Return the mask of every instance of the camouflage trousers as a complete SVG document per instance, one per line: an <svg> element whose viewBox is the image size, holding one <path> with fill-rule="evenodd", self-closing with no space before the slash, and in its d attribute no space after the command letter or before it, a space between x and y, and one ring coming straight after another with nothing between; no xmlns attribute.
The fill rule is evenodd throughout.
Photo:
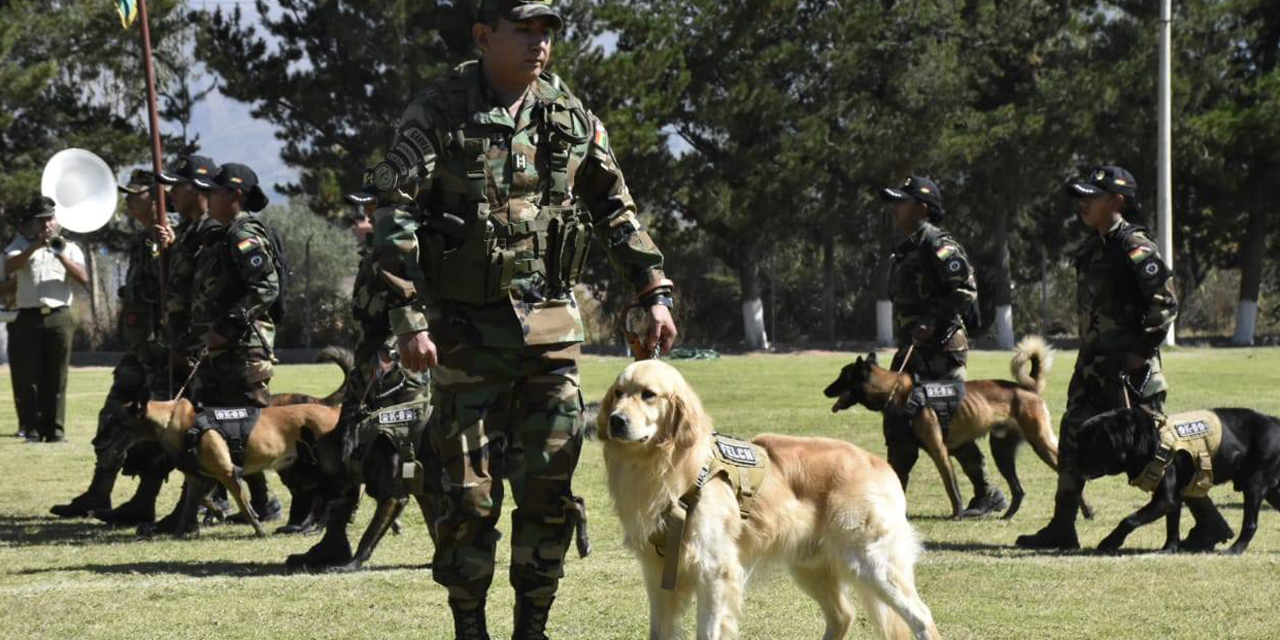
<svg viewBox="0 0 1280 640"><path fill-rule="evenodd" d="M1126 389L1121 380L1118 366L1101 356L1091 356L1081 352L1069 384L1066 409L1061 420L1059 432L1059 451L1060 463L1057 494L1080 496L1086 480L1074 470L1077 452L1076 441L1078 428L1088 419L1103 412L1126 407L1126 394L1128 406L1145 408L1162 414L1167 391L1167 384L1161 372L1158 354L1147 363L1152 374L1144 381L1131 381L1137 389Z"/></svg>
<svg viewBox="0 0 1280 640"><path fill-rule="evenodd" d="M434 523L436 549L433 565L434 579L447 588L451 600L483 600L493 578L495 549L500 536L496 529L503 497L503 479L508 480L517 507L513 513L510 580L518 595L534 598L550 598L555 594L578 513L570 486L583 441L582 404L577 363L579 344L511 349L471 345L439 344L440 364L433 372L433 402L438 419L429 436L442 469L441 510Z"/></svg>
<svg viewBox="0 0 1280 640"><path fill-rule="evenodd" d="M270 399L269 384L274 368L269 354L263 349L252 348L224 352L208 355L200 365L197 375L197 384L193 396L196 401L204 405L231 407L244 406L267 407Z"/></svg>
<svg viewBox="0 0 1280 640"><path fill-rule="evenodd" d="M125 451L115 451L111 446L121 428L126 428L122 421L125 408L130 402L141 398L164 399L168 381L166 369L147 369L136 355L129 353L122 358L113 371L113 381L104 404L99 413L97 430L93 439L97 468L112 471L122 471L127 475L139 475L144 474L165 476L172 468L172 464L158 443L147 441L130 446L126 457Z"/></svg>
<svg viewBox="0 0 1280 640"><path fill-rule="evenodd" d="M883 428L888 460L906 490L910 473L919 457L921 444L912 429L909 417L901 413L886 411L883 415ZM967 350L950 351L922 349L918 347L913 350L911 359L903 370L917 375L923 380L966 380ZM983 453L976 442L969 442L953 449L950 453L959 463L966 476L973 485L976 497L986 495L993 487ZM891 366L893 372L898 370L907 354L907 348L903 347L895 353Z"/></svg>

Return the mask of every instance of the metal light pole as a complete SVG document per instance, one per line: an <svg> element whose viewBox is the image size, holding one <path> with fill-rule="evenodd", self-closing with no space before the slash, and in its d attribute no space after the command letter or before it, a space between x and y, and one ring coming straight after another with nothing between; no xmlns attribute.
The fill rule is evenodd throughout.
<svg viewBox="0 0 1280 640"><path fill-rule="evenodd" d="M1172 178L1171 93L1171 46L1172 0L1161 0L1161 9L1159 27L1158 129L1157 204L1158 217L1157 232L1157 243L1169 269L1173 270L1172 203ZM1171 327L1165 339L1165 344L1171 346L1176 344L1174 327Z"/></svg>

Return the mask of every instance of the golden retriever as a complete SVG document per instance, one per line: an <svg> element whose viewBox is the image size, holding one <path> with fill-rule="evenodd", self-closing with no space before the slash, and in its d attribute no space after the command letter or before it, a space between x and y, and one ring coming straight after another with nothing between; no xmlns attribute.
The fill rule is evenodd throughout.
<svg viewBox="0 0 1280 640"><path fill-rule="evenodd" d="M686 522L673 591L662 589L664 559L650 539L664 529L664 515L695 482L712 455L713 426L698 397L677 370L655 360L632 363L620 374L604 398L597 419L597 435L603 443L609 488L625 532L624 544L639 557L650 604L650 640L676 638L679 615L696 593L699 640L730 640L737 637L745 584L752 571L772 562L786 564L800 588L817 601L827 622L824 640L846 638L854 619L849 587L856 591L879 634L888 639L940 639L930 611L915 588L914 566L922 547L906 518L905 496L899 481L886 462L849 443L832 439L761 435L752 441L768 454L769 467L746 520L742 517L734 490L721 476L706 483Z"/></svg>

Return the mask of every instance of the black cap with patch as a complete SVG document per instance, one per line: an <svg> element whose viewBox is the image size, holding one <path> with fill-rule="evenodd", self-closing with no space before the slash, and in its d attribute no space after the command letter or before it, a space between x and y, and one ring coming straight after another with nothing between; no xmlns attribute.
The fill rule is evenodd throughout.
<svg viewBox="0 0 1280 640"><path fill-rule="evenodd" d="M228 163L221 166L215 177L207 185L200 181L193 181L199 189L210 190L216 187L242 191L246 196L246 208L252 212L260 211L267 206L269 200L259 185L258 178L253 170L247 166L239 163Z"/></svg>
<svg viewBox="0 0 1280 640"><path fill-rule="evenodd" d="M144 193L155 185L155 181L154 174L150 171L138 169L131 172L130 177L127 183L118 185L118 189L121 193L130 194L139 194Z"/></svg>
<svg viewBox="0 0 1280 640"><path fill-rule="evenodd" d="M919 176L911 176L898 188L885 188L880 191L881 199L888 201L896 201L908 199L914 199L940 211L942 210L942 194L940 189L931 178Z"/></svg>
<svg viewBox="0 0 1280 640"><path fill-rule="evenodd" d="M1087 197L1107 193L1117 194L1130 198L1136 197L1137 187L1136 180L1130 172L1118 166L1099 166L1092 170L1086 177L1070 182L1066 186L1067 193L1074 197Z"/></svg>
<svg viewBox="0 0 1280 640"><path fill-rule="evenodd" d="M486 21L489 17L496 14L512 22L528 20L541 16L546 16L552 18L555 24L554 28L558 31L563 28L563 19L558 10L552 6L552 0L482 0L477 16L477 22Z"/></svg>
<svg viewBox="0 0 1280 640"><path fill-rule="evenodd" d="M219 170L219 165L207 156L191 155L180 160L176 166L162 170L159 176L159 181L164 184L173 185L189 182L202 189L211 189L211 181Z"/></svg>

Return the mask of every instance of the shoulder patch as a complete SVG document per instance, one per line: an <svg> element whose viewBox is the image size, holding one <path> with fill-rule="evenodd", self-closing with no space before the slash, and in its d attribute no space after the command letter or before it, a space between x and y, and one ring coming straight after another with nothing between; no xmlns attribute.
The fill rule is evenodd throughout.
<svg viewBox="0 0 1280 640"><path fill-rule="evenodd" d="M237 249L242 253L246 253L260 247L262 243L257 237L249 237L241 240L236 244Z"/></svg>
<svg viewBox="0 0 1280 640"><path fill-rule="evenodd" d="M1146 244L1141 244L1141 245L1134 247L1128 251L1128 256L1135 264L1141 262L1154 253L1154 248Z"/></svg>
<svg viewBox="0 0 1280 640"><path fill-rule="evenodd" d="M955 254L958 250L956 246L948 243L949 244L944 244L936 249L936 255L939 260L945 260Z"/></svg>

